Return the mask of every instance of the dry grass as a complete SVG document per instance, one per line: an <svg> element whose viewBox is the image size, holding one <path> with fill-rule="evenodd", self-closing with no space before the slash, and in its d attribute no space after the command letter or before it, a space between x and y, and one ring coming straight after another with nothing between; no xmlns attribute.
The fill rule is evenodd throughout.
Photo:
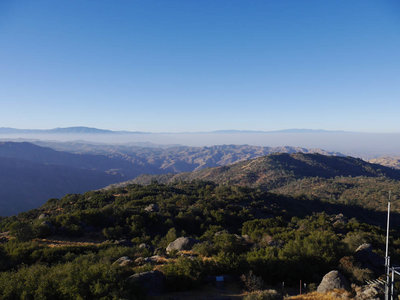
<svg viewBox="0 0 400 300"><path fill-rule="evenodd" d="M45 245L51 248L60 247L72 247L81 246L79 247L86 246L99 246L104 243L103 242L85 241L75 241L61 240L41 239L34 239L40 244Z"/></svg>
<svg viewBox="0 0 400 300"><path fill-rule="evenodd" d="M336 300L340 299L343 300L352 299L352 294L344 290L340 290L336 289L335 290L328 292L324 293L314 292L302 295L293 296L285 299L289 300Z"/></svg>

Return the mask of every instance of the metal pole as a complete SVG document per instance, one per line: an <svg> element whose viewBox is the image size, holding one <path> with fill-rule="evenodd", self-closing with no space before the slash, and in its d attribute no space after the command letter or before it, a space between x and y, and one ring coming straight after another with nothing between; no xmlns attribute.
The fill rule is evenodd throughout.
<svg viewBox="0 0 400 300"><path fill-rule="evenodd" d="M391 285L391 300L394 300L394 280L395 272L394 268L392 268L392 272Z"/></svg>
<svg viewBox="0 0 400 300"><path fill-rule="evenodd" d="M300 279L300 290L299 288L300 292L300 296L302 293L302 282Z"/></svg>
<svg viewBox="0 0 400 300"><path fill-rule="evenodd" d="M389 236L390 222L390 218L391 198L391 191L389 191L388 209L387 214L387 223L386 242L385 261L386 280L385 291L385 300L389 300L389 290L390 272L390 267L388 251L389 251Z"/></svg>

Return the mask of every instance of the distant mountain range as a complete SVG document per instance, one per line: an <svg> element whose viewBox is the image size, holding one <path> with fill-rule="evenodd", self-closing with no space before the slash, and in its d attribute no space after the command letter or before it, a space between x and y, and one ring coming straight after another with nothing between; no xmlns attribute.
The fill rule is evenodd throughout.
<svg viewBox="0 0 400 300"><path fill-rule="evenodd" d="M133 134L142 133L144 132L124 131L116 131L100 129L88 127L79 126L77 127L56 128L52 129L20 129L5 127L0 127L0 134L19 134L17 133L26 134L128 134L126 133Z"/></svg>
<svg viewBox="0 0 400 300"><path fill-rule="evenodd" d="M298 147L283 146L281 147L267 147L244 145L218 145L206 147L192 147L176 145L155 147L157 146L146 147L134 145L115 145L66 142L62 143L56 142L47 142L37 141L38 145L52 148L59 151L65 151L80 154L93 154L100 155L127 160L136 165L141 165L147 168L151 167L149 173L154 173L156 169L164 173L172 172L177 173L181 172L192 171L209 167L221 166L274 153L294 153L298 152L307 153L318 153L328 155L343 156L342 153L326 151L322 149L310 149Z"/></svg>
<svg viewBox="0 0 400 300"><path fill-rule="evenodd" d="M16 134L20 133L27 134L92 134L152 134L152 132L132 131L117 131L102 129L80 126L71 127L48 129L20 129L5 127L0 127L0 134ZM213 131L191 132L180 132L186 134L231 134L264 133L344 133L347 131L334 131L318 129L286 129L284 130L267 131L257 130L217 130ZM161 134L167 134L170 132L164 132ZM178 133L170 133L173 134L180 134Z"/></svg>
<svg viewBox="0 0 400 300"><path fill-rule="evenodd" d="M35 140L67 142L78 141L85 143L106 143L111 145L120 144L148 147L160 147L165 148L171 145L183 145L197 147L209 146L219 144L251 145L267 147L278 147L284 145L309 149L318 148L344 153L351 156L369 159L385 156L400 156L400 133L373 133L331 130L315 129L288 129L271 131L253 130L221 130L198 132L155 132L133 131L117 131L79 126L81 127L72 127L49 129L28 129L0 128L0 140L31 141Z"/></svg>

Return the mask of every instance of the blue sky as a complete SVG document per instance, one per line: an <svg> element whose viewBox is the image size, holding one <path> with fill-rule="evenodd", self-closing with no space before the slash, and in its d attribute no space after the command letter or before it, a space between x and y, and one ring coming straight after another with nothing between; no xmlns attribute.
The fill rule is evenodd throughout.
<svg viewBox="0 0 400 300"><path fill-rule="evenodd" d="M190 0L130 1L117 0L21 1L2 0L0 6L0 127L35 128L65 127L78 125L112 129L151 131L200 131L224 129L270 130L292 128L303 128L382 132L398 132L400 111L400 6L399 1L341 0L323 1L319 0L289 1Z"/></svg>

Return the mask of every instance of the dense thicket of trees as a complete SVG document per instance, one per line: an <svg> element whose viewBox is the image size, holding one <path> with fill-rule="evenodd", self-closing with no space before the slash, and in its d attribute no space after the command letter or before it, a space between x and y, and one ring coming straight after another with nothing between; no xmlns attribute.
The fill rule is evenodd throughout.
<svg viewBox="0 0 400 300"><path fill-rule="evenodd" d="M166 257L166 263L156 267L167 276L167 287L172 290L195 287L208 275L226 274L239 275L252 271L270 285L284 281L289 284L302 280L309 283L317 283L325 272L345 264L343 257L351 257L356 247L365 241L371 243L378 254L382 254L384 247L384 229L379 226L361 223L354 216L363 216L369 212L360 208L347 210L344 217L336 215L344 207L297 198L285 197L267 193L261 190L234 186L220 186L209 181L163 185L155 183L147 186L131 185L127 187L104 191L94 191L79 195L68 195L59 200L51 199L42 208L0 220L0 230L6 237L0 245L0 298L44 299L131 298L139 297L141 291L127 281L128 275L154 269L153 263L121 268L112 263L119 257L128 256L132 258L147 257L157 253ZM198 240L188 258L175 253L166 254L164 248L178 236L188 236ZM49 246L49 239L67 239L93 242L55 247ZM348 274L355 281L364 279L372 275L359 269L360 274ZM399 231L392 231L392 245L400 245ZM400 253L392 248L392 257L395 261ZM329 210L335 214L311 212ZM145 242L149 247L138 247ZM131 246L122 245L131 242Z"/></svg>

